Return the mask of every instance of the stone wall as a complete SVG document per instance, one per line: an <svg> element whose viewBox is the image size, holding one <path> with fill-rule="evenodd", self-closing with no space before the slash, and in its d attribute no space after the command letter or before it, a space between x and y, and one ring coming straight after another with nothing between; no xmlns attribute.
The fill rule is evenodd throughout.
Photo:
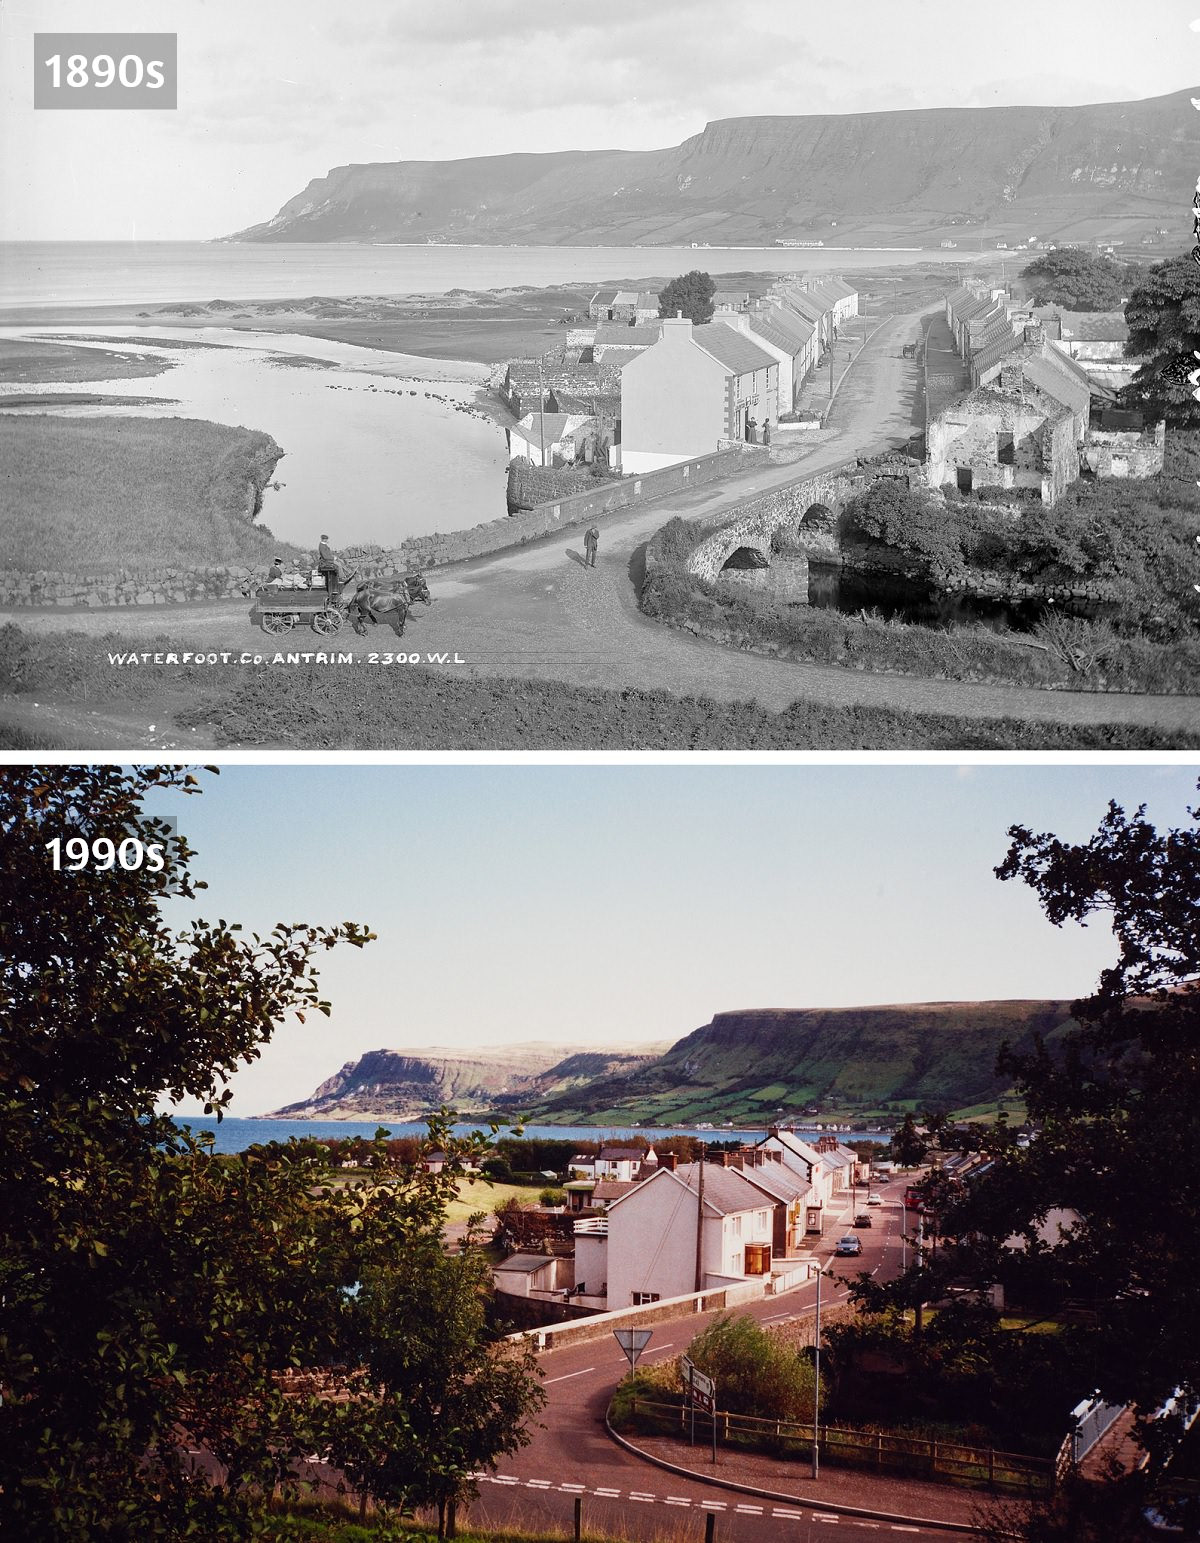
<svg viewBox="0 0 1200 1543"><path fill-rule="evenodd" d="M241 595L251 577L264 578L265 563L252 566L191 568L178 566L146 568L125 568L94 574L78 574L60 571L0 571L0 607L75 607L106 607L150 605L225 598Z"/></svg>
<svg viewBox="0 0 1200 1543"><path fill-rule="evenodd" d="M473 557L493 554L547 535L588 524L610 512L640 504L681 489L711 483L742 469L749 457L768 455L763 447L741 446L640 476L601 481L580 493L483 523L467 530L408 538L395 550L346 548L342 556L362 573L435 567ZM265 577L265 563L252 566L123 568L97 574L0 571L0 607L66 607L150 605L240 596L249 581Z"/></svg>
<svg viewBox="0 0 1200 1543"><path fill-rule="evenodd" d="M836 539L826 518L813 518L813 511L825 511L834 518L852 495L865 487L869 479L854 463L784 484L739 506L733 520L723 513L721 526L697 547L688 560L688 570L693 576L714 582L732 553L744 546L761 552L770 561L773 536L786 535L785 547L797 545L813 556L826 556L826 547L836 551Z"/></svg>

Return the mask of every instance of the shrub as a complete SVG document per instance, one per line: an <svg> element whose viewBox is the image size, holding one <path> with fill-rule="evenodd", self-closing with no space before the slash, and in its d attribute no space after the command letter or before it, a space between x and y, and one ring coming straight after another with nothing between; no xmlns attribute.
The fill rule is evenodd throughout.
<svg viewBox="0 0 1200 1543"><path fill-rule="evenodd" d="M801 1420L812 1418L814 1391L813 1367L748 1318L725 1316L708 1326L689 1346L688 1355L698 1370L716 1380L720 1408L761 1418Z"/></svg>
<svg viewBox="0 0 1200 1543"><path fill-rule="evenodd" d="M566 1191L560 1188L546 1187L539 1192L539 1204L546 1208L557 1208L566 1205Z"/></svg>

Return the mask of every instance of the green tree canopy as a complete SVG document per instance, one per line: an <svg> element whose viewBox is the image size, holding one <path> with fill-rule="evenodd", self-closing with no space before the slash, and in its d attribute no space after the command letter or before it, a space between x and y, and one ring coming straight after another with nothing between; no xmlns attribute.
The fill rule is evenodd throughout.
<svg viewBox="0 0 1200 1543"><path fill-rule="evenodd" d="M716 291L715 283L708 273L697 270L693 270L671 280L659 294L660 316L673 319L678 313L689 319L696 325L702 325L712 320L714 309L713 298Z"/></svg>
<svg viewBox="0 0 1200 1543"><path fill-rule="evenodd" d="M441 1272L441 1224L462 1158L481 1144L454 1141L445 1115L430 1125L430 1140L451 1154L450 1168L436 1175L408 1163L408 1145L390 1151L383 1132L355 1152L369 1173L353 1185L332 1184L329 1150L314 1142L270 1144L223 1156L157 1111L158 1104L187 1094L219 1114L228 1101L230 1073L255 1057L288 1015L330 1011L318 993L315 956L341 942L362 947L373 935L353 922L327 928L282 923L262 938L223 920L168 928L162 906L169 897L192 903L205 886L191 875L192 848L149 808L200 790L196 777L176 768L34 767L0 772L0 866L10 881L0 891L0 1532L67 1543L165 1543L191 1536L227 1543L256 1536L263 1522L256 1497L289 1478L292 1459L318 1446L329 1404L284 1393L277 1374L293 1367L342 1363L362 1345L377 1301L407 1290L412 1317L392 1324L391 1349L445 1337L461 1358L427 1365L426 1399L461 1405L470 1391L452 1377L484 1377L489 1356L478 1324ZM55 870L46 842L73 837L138 838L169 856L163 868ZM476 1469L519 1439L519 1407L507 1402L504 1427L472 1425L468 1457ZM466 1440L448 1428L443 1452L426 1445L412 1481L424 1497ZM366 1425L377 1417L373 1399L362 1397L350 1411ZM219 1464L223 1482L210 1483L208 1463ZM528 1368L512 1386L528 1395ZM195 1471L187 1448L204 1454Z"/></svg>
<svg viewBox="0 0 1200 1543"><path fill-rule="evenodd" d="M1108 258L1073 249L1060 249L1041 254L1022 270L1022 276L1034 288L1034 303L1038 305L1056 304L1073 311L1103 311L1116 309L1127 292L1128 276L1126 270Z"/></svg>
<svg viewBox="0 0 1200 1543"><path fill-rule="evenodd" d="M1190 826L1159 831L1140 807L1130 816L1113 803L1093 838L1076 844L1014 825L999 878L1029 884L1053 925L1101 920L1112 927L1117 956L1092 994L1073 1005L1074 1024L1053 1044L1039 1043L1030 1054L1001 1053L1000 1070L1013 1078L1038 1131L1026 1148L1001 1132L990 1168L949 1198L939 1227L948 1244L938 1256L939 1277L1004 1282L1012 1296L1049 1308L1069 1302L1086 1307L1086 1316L1064 1333L1080 1387L1150 1415L1182 1388L1185 1405L1200 1402L1200 1354L1194 1329L1200 1310L1200 1209L1193 1173L1200 1123L1200 814L1192 809ZM1179 1425L1156 1420L1148 1438L1155 1451L1170 1446ZM902 1280L867 1305L879 1307L889 1295L899 1305L911 1288Z"/></svg>
<svg viewBox="0 0 1200 1543"><path fill-rule="evenodd" d="M1200 350L1200 267L1189 256L1173 258L1151 267L1134 287L1124 310L1130 333L1125 346L1126 357L1145 360L1123 392L1123 400L1174 426L1200 426L1200 408L1188 376L1200 367L1195 351Z"/></svg>

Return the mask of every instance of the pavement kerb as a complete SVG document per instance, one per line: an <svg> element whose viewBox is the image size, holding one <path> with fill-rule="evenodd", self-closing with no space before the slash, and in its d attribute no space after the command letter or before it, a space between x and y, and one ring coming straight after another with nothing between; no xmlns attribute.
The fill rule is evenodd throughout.
<svg viewBox="0 0 1200 1543"><path fill-rule="evenodd" d="M837 1503L818 1498L787 1494L736 1482L679 1466L637 1447L614 1430L606 1410L604 1421L606 1432L616 1444L635 1457L676 1475L727 1490L787 1504L805 1506L833 1513L886 1523L923 1527L973 1536L978 1536L978 1529L970 1524L879 1511Z"/></svg>

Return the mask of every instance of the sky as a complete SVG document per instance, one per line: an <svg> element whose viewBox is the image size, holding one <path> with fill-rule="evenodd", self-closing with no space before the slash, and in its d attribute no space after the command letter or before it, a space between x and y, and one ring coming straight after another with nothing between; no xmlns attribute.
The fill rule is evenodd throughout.
<svg viewBox="0 0 1200 1543"><path fill-rule="evenodd" d="M1200 0L1160 0L1133 10L1124 0L1010 0L1000 11L949 0L853 0L785 5L775 0L608 0L601 6L531 5L522 0L359 0L340 5L319 0L0 0L0 206L7 240L186 240L216 238L265 219L334 165L570 149L650 149L678 144L713 120L732 116L840 113L947 106L1051 105L1137 99L1193 87L1200 81ZM177 111L34 111L34 34L79 31L177 32L180 80Z"/></svg>
<svg viewBox="0 0 1200 1543"><path fill-rule="evenodd" d="M235 1075L231 1113L251 1117L307 1097L343 1064L374 1048L420 1049L544 1041L572 1050L675 1041L728 1009L1077 996L1090 990L1115 951L1107 925L1051 927L1027 886L994 878L1013 823L1086 841L1113 798L1129 811L1144 802L1159 828L1186 825L1200 767L1169 765L757 765L225 766L197 799L154 795L198 852L193 871L209 883L193 910L262 932L279 921L362 922L379 941L322 955L321 986L333 1017L284 1022L258 1061ZM175 900L169 920L182 927L190 908Z"/></svg>

